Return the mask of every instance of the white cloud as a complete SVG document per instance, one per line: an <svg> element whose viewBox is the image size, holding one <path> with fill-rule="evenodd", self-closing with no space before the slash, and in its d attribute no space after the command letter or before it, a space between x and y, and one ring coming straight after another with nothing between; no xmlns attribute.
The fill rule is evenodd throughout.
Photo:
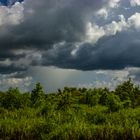
<svg viewBox="0 0 140 140"><path fill-rule="evenodd" d="M8 59L3 60L5 61L0 61L0 65L5 66L10 66L12 64L11 60L7 58Z"/></svg>
<svg viewBox="0 0 140 140"><path fill-rule="evenodd" d="M23 78L13 78L13 76L17 73L12 73L14 74L4 75L0 75L0 89L2 90L6 90L10 87L21 87L19 88L23 91L28 91L33 81L32 77L29 77L27 76Z"/></svg>
<svg viewBox="0 0 140 140"><path fill-rule="evenodd" d="M100 8L102 9L98 10L96 14L98 14L96 15L102 17L106 19L108 16L108 12L107 8Z"/></svg>
<svg viewBox="0 0 140 140"><path fill-rule="evenodd" d="M109 3L109 7L114 8L118 7L119 5L120 0L110 0Z"/></svg>
<svg viewBox="0 0 140 140"><path fill-rule="evenodd" d="M129 18L128 19L128 23L130 27L135 27L136 29L140 29L140 13L136 13Z"/></svg>
<svg viewBox="0 0 140 140"><path fill-rule="evenodd" d="M99 26L93 23L93 25L90 21L87 25L87 29L86 38L88 39L85 39L89 42L91 42L96 43L101 37L105 35L105 29L104 31L103 27L99 27Z"/></svg>
<svg viewBox="0 0 140 140"><path fill-rule="evenodd" d="M93 71L96 73L96 77L97 78L93 77L94 80L92 82L83 84L79 84L79 87L84 87L91 88L95 87L98 88L102 88L106 87L110 89L110 90L114 90L118 84L119 84L129 79L129 77L132 77L132 75L130 75L130 71L134 68L125 68L127 69L119 70L105 70Z"/></svg>
<svg viewBox="0 0 140 140"><path fill-rule="evenodd" d="M130 0L131 7L132 6L140 6L140 0Z"/></svg>
<svg viewBox="0 0 140 140"><path fill-rule="evenodd" d="M9 7L4 6L0 6L0 26L5 25L16 25L21 23L23 19L24 15L23 17L23 12L24 8L23 7L23 3L16 2L13 6Z"/></svg>
<svg viewBox="0 0 140 140"><path fill-rule="evenodd" d="M119 8L120 4L120 0L110 0L108 1L109 0L105 1L108 3L101 8L102 9L96 10L98 11L94 14L101 17L105 19L107 19L109 15L112 11L113 9L118 8Z"/></svg>
<svg viewBox="0 0 140 140"><path fill-rule="evenodd" d="M101 37L105 36L109 36L114 35L118 32L120 32L125 29L128 27L126 26L128 26L126 21L123 15L119 15L120 19L120 21L116 22L117 21L113 21L109 24L103 26L99 26L94 23L91 23L91 22L87 24L87 35L86 33L87 41L89 42L96 43Z"/></svg>
<svg viewBox="0 0 140 140"><path fill-rule="evenodd" d="M134 28L138 30L140 29L140 13L136 13L134 14L127 19L124 19L126 18L122 15L119 15L120 20L117 22L118 21L113 21L110 23L103 26L98 26L97 24L89 22L87 25L86 40L88 42L96 43L101 37L105 36L109 36L114 35L118 32L121 32L126 30L126 31L131 28Z"/></svg>
<svg viewBox="0 0 140 140"><path fill-rule="evenodd" d="M112 90L114 90L118 84L119 84L129 79L130 76L132 79L132 74L131 76L130 71L134 68L126 68L122 70L104 70L96 71L97 75L102 75L103 78L103 76L106 77L105 80L101 80L101 79L96 81L94 85L96 86L94 87L107 87Z"/></svg>
<svg viewBox="0 0 140 140"><path fill-rule="evenodd" d="M119 15L120 19L120 21L119 22L113 21L111 21L113 22L109 24L104 26L105 33L107 36L114 35L118 32L120 32L126 28L127 26L126 20L125 19L123 15Z"/></svg>

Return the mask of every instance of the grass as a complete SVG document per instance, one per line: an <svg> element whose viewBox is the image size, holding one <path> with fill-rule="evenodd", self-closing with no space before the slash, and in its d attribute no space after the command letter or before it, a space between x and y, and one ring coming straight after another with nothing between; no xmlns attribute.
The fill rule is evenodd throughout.
<svg viewBox="0 0 140 140"><path fill-rule="evenodd" d="M26 94L24 101L22 100L23 95L17 89L15 90L10 89L10 92L0 93L0 112L0 140L119 140L140 140L140 106L139 102L140 90L133 86L129 87L127 84L127 91L131 91L131 93L123 95L126 100L120 99L119 94L125 89L123 84L121 89L119 85L119 90L113 92L106 89L89 89L91 90L83 89L74 89L68 88L63 91L59 91L58 93L46 95L43 91L41 87L39 87L40 91L35 89L33 90L36 94L35 98L37 103L32 104L32 99L31 97L34 92ZM111 104L115 109L110 108ZM133 88L133 90L128 90L128 88ZM118 105L122 107L116 109ZM7 97L7 93L11 98ZM102 104L101 100L106 102L103 103ZM18 95L18 98L14 97ZM127 106L127 102L130 104ZM16 103L16 98L18 100ZM133 96L131 101L132 94ZM126 103L124 107L124 103Z"/></svg>

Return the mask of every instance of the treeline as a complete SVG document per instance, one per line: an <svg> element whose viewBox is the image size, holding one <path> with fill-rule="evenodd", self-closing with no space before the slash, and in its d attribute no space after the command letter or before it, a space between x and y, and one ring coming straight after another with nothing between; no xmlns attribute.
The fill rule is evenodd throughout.
<svg viewBox="0 0 140 140"><path fill-rule="evenodd" d="M30 92L25 93L21 93L18 88L9 88L9 90L5 92L0 92L0 139L5 140L70 140L119 140L131 140L140 139L140 90L138 86L134 85L131 79L124 82L117 86L115 90L111 91L107 88L95 88L91 89L81 88L70 88L66 87L62 90L59 89L56 93L46 94L43 89L40 83L37 83L34 89Z"/></svg>

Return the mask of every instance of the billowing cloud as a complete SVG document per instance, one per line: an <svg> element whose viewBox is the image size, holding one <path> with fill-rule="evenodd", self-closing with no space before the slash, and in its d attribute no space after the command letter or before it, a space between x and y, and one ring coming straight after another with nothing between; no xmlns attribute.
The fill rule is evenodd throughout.
<svg viewBox="0 0 140 140"><path fill-rule="evenodd" d="M23 8L22 4L21 4L17 2L17 3L10 8L3 6L0 7L0 14L1 12L0 17L0 27L8 25L16 25L20 24L21 20L22 22L23 16Z"/></svg>
<svg viewBox="0 0 140 140"><path fill-rule="evenodd" d="M113 21L112 22L111 24L106 25L102 27L89 25L88 38L89 39L87 43L85 43L79 44L78 48L76 44L66 44L65 42L54 45L54 47L43 55L43 65L54 65L63 68L67 68L83 70L109 69L122 69L126 67L138 67L140 66L139 59L139 53L140 49L139 47L140 43L139 36L140 35L139 30L140 29L139 24L139 13L137 13L129 17L127 21L122 15L120 16L121 20L117 22ZM74 52L74 56L73 54L72 52Z"/></svg>
<svg viewBox="0 0 140 140"><path fill-rule="evenodd" d="M140 6L140 0L130 0L131 7L132 6Z"/></svg>
<svg viewBox="0 0 140 140"><path fill-rule="evenodd" d="M23 78L19 78L15 77L16 75L16 73L12 73L14 74L2 75L0 73L0 90L6 90L10 87L21 87L19 88L23 91L28 91L29 90L31 85L32 85L33 80L31 76L27 76Z"/></svg>
<svg viewBox="0 0 140 140"><path fill-rule="evenodd" d="M27 76L26 74L30 67L39 66L52 66L60 68L82 70L86 71L89 70L121 70L127 67L140 67L140 58L139 54L140 50L140 17L139 0L97 0L58 0L29 0L21 1L11 0L5 3L6 6L0 6L0 74L6 74L17 73L14 78L23 78Z"/></svg>
<svg viewBox="0 0 140 140"><path fill-rule="evenodd" d="M0 50L2 55L0 57L1 61L4 61L0 65L3 69L7 69L12 72L14 68L18 70L18 68L23 70L35 64L41 64L39 57L35 57L30 53L31 57L28 57L29 52L39 52L39 55L44 50L46 51L51 48L56 43L63 41L68 42L66 43L73 42L71 43L79 42L83 40L85 35L87 21L90 20L91 16L94 11L102 6L102 0L96 1L91 1L77 0L79 1L72 0L68 1L64 0L56 1L58 0L49 1L51 0L44 0L40 1L36 0L29 0L21 3L17 2L11 7L0 6L1 13L0 18L0 27L1 25L0 32ZM3 63L9 61L8 65ZM21 53L16 53L19 52Z"/></svg>

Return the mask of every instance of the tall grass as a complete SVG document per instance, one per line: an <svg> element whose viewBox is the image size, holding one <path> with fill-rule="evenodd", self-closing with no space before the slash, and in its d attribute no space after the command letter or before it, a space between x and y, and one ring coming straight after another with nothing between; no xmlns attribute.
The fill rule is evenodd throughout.
<svg viewBox="0 0 140 140"><path fill-rule="evenodd" d="M86 90L88 89L65 88L64 91L58 91L58 93L46 95L43 91L39 84L39 89L35 89L30 93L26 93L24 97L24 102L22 98L24 94L20 94L18 90L14 90L10 89L10 92L6 93L0 93L0 112L0 140L140 140L140 106L139 102L140 90L134 88L137 88L131 84L130 88L133 95L133 99L131 93L127 94L124 92L122 98L120 91L125 90L124 85L122 85L123 89L122 89L120 84L118 90L113 92L106 89L94 89ZM12 105L13 103L9 97L6 95L9 94L14 102L14 106ZM124 84L129 88L130 81ZM41 92L37 91L41 88ZM16 96L18 96L18 102L16 97ZM41 96L37 95L41 93ZM127 89L128 92L131 91ZM8 98L9 99L9 105L8 102ZM17 102L19 106L16 105ZM136 98L134 98L136 94Z"/></svg>

